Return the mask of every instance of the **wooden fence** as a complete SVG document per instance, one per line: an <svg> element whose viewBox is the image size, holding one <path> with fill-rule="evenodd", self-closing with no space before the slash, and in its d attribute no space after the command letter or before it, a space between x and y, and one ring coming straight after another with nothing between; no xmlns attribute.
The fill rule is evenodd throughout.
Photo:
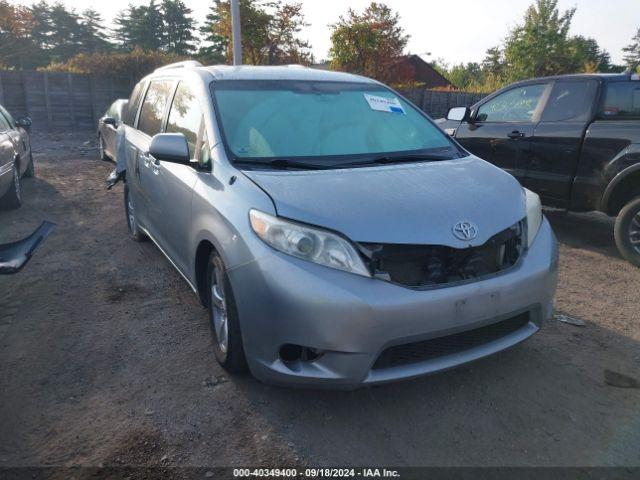
<svg viewBox="0 0 640 480"><path fill-rule="evenodd" d="M101 117L116 98L128 98L133 87L134 79L65 73L30 71L0 71L0 102L16 117L28 115L33 119L33 130L44 131L96 128L97 119Z"/></svg>
<svg viewBox="0 0 640 480"><path fill-rule="evenodd" d="M134 77L125 78L52 72L26 71L0 71L0 104L4 105L15 117L29 115L33 121L33 129L39 131L50 131L74 129L96 129L97 119L101 117L112 102L119 98L128 98L134 84ZM485 95L476 93L439 91L424 89L414 89L401 92L434 119L445 116L449 108L456 106L473 105Z"/></svg>
<svg viewBox="0 0 640 480"><path fill-rule="evenodd" d="M446 91L422 89L410 89L412 90L401 91L401 93L428 114L433 119L444 117L450 108L458 106L471 106L483 98L487 94L456 91Z"/></svg>

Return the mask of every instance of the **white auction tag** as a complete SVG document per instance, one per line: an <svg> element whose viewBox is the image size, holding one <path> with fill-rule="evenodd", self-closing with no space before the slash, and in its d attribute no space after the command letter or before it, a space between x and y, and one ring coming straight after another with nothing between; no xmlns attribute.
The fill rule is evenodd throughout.
<svg viewBox="0 0 640 480"><path fill-rule="evenodd" d="M371 109L384 112L406 114L404 109L397 98L389 98L377 96L366 94L364 96L369 105Z"/></svg>

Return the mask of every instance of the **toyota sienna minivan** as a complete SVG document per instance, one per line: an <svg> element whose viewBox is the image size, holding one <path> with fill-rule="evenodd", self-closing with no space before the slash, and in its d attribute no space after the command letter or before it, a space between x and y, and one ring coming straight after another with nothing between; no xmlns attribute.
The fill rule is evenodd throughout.
<svg viewBox="0 0 640 480"><path fill-rule="evenodd" d="M187 281L209 312L215 357L230 373L248 369L261 381L282 384L349 388L406 379L454 367L508 348L530 337L552 313L557 277L558 252L555 237L542 212L538 196L521 187L515 178L468 152L446 135L419 109L379 82L360 76L298 67L203 66L193 61L160 68L137 84L128 103L121 132L126 216L131 237L138 242L149 237Z"/></svg>

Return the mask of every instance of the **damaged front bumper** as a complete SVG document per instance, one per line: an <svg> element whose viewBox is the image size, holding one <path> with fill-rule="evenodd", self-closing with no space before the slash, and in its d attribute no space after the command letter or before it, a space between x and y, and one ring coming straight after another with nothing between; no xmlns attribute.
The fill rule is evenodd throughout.
<svg viewBox="0 0 640 480"><path fill-rule="evenodd" d="M493 276L470 283L425 290L412 289L379 279L363 277L324 267L275 252L229 270L239 315L246 355L252 373L263 381L280 384L349 388L410 378L454 367L505 349L531 336L553 312L553 302L557 281L557 244L550 226L545 219L533 244L512 268Z"/></svg>

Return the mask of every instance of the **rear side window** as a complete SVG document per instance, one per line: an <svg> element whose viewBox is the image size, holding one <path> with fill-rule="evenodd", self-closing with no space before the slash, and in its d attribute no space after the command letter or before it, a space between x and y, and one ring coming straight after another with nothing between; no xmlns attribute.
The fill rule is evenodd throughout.
<svg viewBox="0 0 640 480"><path fill-rule="evenodd" d="M195 152L198 136L203 120L203 114L195 95L188 85L184 82L181 82L176 90L167 123L166 132L171 133L183 133L187 139L189 147L190 157L195 159Z"/></svg>
<svg viewBox="0 0 640 480"><path fill-rule="evenodd" d="M604 101L600 114L600 117L604 119L640 119L640 82L611 82L606 85Z"/></svg>
<svg viewBox="0 0 640 480"><path fill-rule="evenodd" d="M552 90L548 101L542 116L542 121L550 122L555 121L585 121L589 119L590 114L598 85L597 80L585 80L583 81L557 81Z"/></svg>
<svg viewBox="0 0 640 480"><path fill-rule="evenodd" d="M173 84L172 82L165 80L152 81L147 91L138 122L138 129L150 136L160 133L162 125L163 116Z"/></svg>
<svg viewBox="0 0 640 480"><path fill-rule="evenodd" d="M134 88L130 97L127 107L124 112L123 117L123 122L130 126L134 126L135 119L142 94L144 91L145 82L139 82Z"/></svg>

